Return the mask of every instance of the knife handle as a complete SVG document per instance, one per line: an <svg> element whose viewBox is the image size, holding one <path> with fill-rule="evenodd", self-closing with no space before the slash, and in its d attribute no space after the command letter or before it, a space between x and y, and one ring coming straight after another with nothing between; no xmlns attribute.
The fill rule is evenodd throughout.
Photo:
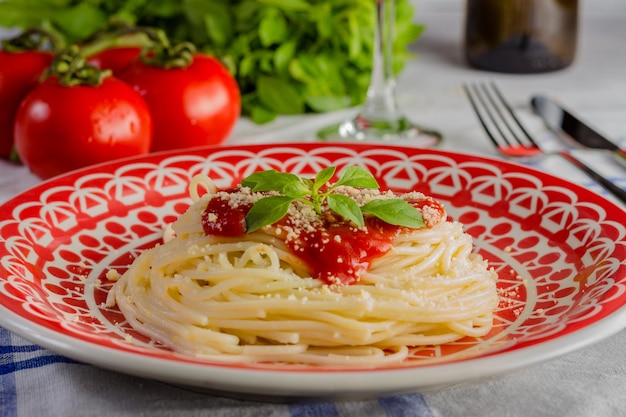
<svg viewBox="0 0 626 417"><path fill-rule="evenodd" d="M616 197L623 203L626 204L626 191L616 185L608 179L569 153L564 151L558 153L564 158L586 173L587 175L599 184Z"/></svg>

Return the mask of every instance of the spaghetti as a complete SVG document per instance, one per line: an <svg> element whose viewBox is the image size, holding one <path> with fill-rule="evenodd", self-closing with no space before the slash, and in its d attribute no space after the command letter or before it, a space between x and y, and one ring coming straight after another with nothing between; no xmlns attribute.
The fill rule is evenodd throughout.
<svg viewBox="0 0 626 417"><path fill-rule="evenodd" d="M173 236L162 244L143 252L113 286L106 304L117 306L135 330L181 353L227 361L256 362L264 361L329 365L378 365L405 360L411 346L439 344L487 334L492 326L493 312L497 305L496 276L479 255L472 252L473 242L460 223L446 220L443 206L418 192L398 196L390 192L342 187L335 191L347 195L362 204L373 199L402 198L419 208L424 217L425 227L413 229L388 225L380 220L367 218L366 226L358 228L327 213L321 216L310 213L307 204L293 204L285 219L250 233L233 231L254 202L267 195L241 187L220 191L205 177L195 177L190 187L193 204L172 226ZM200 189L209 189L202 195Z"/></svg>

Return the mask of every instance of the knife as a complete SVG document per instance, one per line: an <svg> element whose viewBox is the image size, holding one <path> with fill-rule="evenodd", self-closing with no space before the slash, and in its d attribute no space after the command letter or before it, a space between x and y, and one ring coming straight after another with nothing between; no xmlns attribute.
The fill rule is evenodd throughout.
<svg viewBox="0 0 626 417"><path fill-rule="evenodd" d="M531 105L535 113L541 117L548 128L560 135L564 134L576 142L586 147L598 149L605 149L611 151L617 158L620 163L626 164L626 151L594 129L571 112L553 100L545 96L540 95L536 95L531 98Z"/></svg>

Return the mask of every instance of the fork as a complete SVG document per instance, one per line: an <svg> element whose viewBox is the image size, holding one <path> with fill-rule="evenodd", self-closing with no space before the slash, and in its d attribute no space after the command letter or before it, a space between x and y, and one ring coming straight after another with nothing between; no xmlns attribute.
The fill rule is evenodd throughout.
<svg viewBox="0 0 626 417"><path fill-rule="evenodd" d="M565 159L584 172L591 178L624 203L626 203L626 191L616 185L608 179L568 152L562 150L548 153L542 150L518 118L513 110L494 82L465 85L463 87L472 107L488 137L494 144L501 155L513 159L526 160L555 153Z"/></svg>

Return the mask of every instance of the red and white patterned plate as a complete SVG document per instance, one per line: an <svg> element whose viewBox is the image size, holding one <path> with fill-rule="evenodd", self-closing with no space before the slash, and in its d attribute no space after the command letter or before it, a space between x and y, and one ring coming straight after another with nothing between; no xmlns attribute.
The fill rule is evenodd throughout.
<svg viewBox="0 0 626 417"><path fill-rule="evenodd" d="M620 330L626 322L626 232L623 210L586 189L538 171L504 161L441 151L389 146L310 144L225 147L156 154L84 169L47 181L0 206L0 325L54 351L80 361L131 374L199 388L243 394L291 396L322 396L379 395L403 391L432 389L495 375L549 359L600 340ZM274 169L310 176L327 166L360 165L370 170L384 187L398 191L419 190L444 202L450 216L464 223L468 232L474 236L476 248L499 273L500 302L493 332L481 339L468 339L436 347L412 348L410 358L400 365L381 369L321 369L310 366L268 364L250 365L214 363L175 353L133 332L117 309L105 308L104 301L111 284L105 276L109 269L123 270L141 250L158 242L165 224L174 220L190 203L186 186L195 174L207 174L221 187L232 185L256 170Z"/></svg>

